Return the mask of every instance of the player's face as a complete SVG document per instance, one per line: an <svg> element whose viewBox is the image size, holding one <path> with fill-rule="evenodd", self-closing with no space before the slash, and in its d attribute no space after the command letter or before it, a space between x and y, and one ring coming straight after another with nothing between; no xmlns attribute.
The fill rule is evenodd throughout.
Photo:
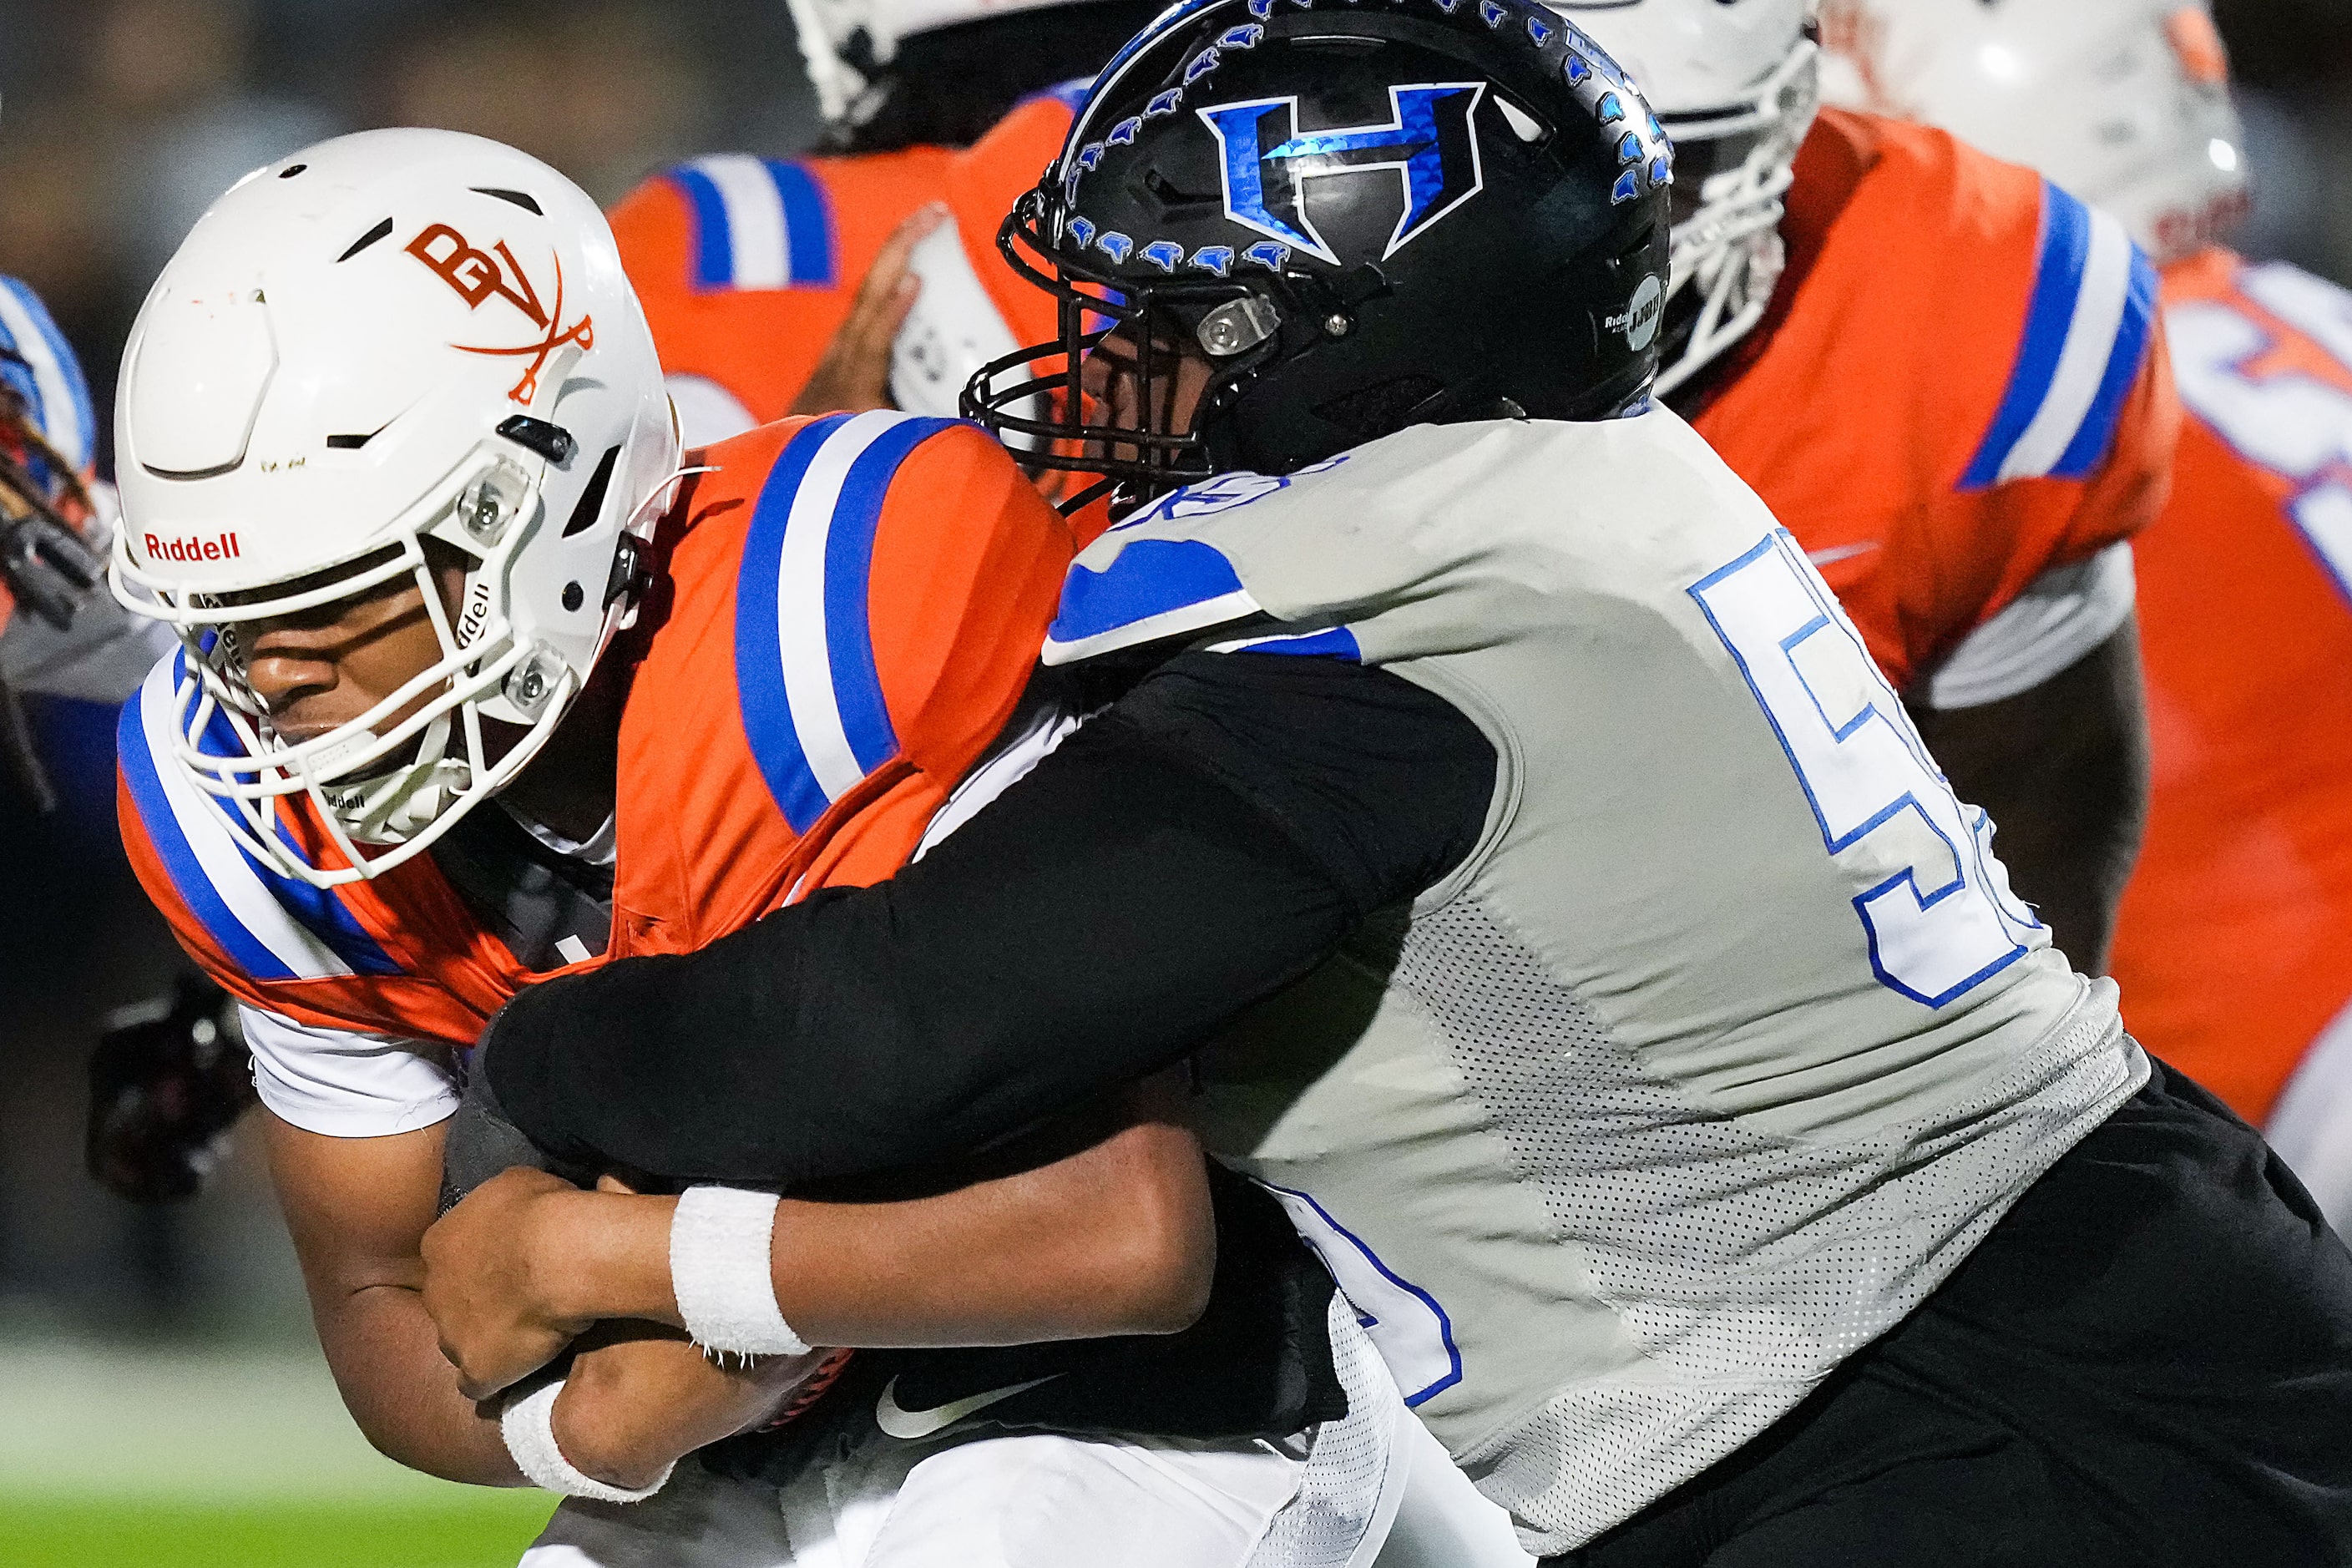
<svg viewBox="0 0 2352 1568"><path fill-rule="evenodd" d="M1148 389L1140 371L1139 344L1125 329L1104 339L1086 360L1081 384L1087 397L1108 411L1109 425L1171 435L1189 434L1212 374L1212 363L1195 347L1167 337L1154 341ZM1108 456L1130 461L1140 456L1131 448L1114 445Z"/></svg>
<svg viewBox="0 0 2352 1568"><path fill-rule="evenodd" d="M268 713L272 730L287 743L301 743L354 721L439 661L443 651L420 587L412 577L401 577L369 592L252 626L245 667L246 683ZM465 580L463 564L436 562L435 571L446 613L454 616ZM422 692L381 727L387 731L413 715L436 694Z"/></svg>

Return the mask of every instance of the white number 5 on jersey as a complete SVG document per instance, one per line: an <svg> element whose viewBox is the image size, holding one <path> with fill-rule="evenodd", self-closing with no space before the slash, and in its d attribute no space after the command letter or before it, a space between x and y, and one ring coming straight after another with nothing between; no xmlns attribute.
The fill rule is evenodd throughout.
<svg viewBox="0 0 2352 1568"><path fill-rule="evenodd" d="M2038 922L2010 896L2005 873L1990 851L1990 825L1957 799L1850 622L1788 532L1778 531L1688 590L1734 658L1775 731L1811 804L1830 857L1857 889L1852 901L1866 934L1874 970L1882 984L1928 1006L1942 1007L2024 954Z"/></svg>
<svg viewBox="0 0 2352 1568"><path fill-rule="evenodd" d="M1284 1206L1302 1239L1318 1254L1358 1317L1409 1406L1415 1406L1462 1379L1462 1362L1446 1313L1431 1294L1393 1272L1358 1237L1339 1225L1315 1199L1306 1194L1261 1183Z"/></svg>

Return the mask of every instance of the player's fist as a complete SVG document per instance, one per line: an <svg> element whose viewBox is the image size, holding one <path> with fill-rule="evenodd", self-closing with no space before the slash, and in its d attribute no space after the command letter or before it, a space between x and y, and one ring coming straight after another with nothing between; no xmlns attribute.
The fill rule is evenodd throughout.
<svg viewBox="0 0 2352 1568"><path fill-rule="evenodd" d="M208 982L192 977L181 979L171 997L124 1020L102 1036L90 1062L86 1158L92 1175L108 1189L133 1202L153 1204L194 1196L226 1149L227 1135L239 1117L256 1102L249 1056L226 1026L231 1009L225 993Z"/></svg>
<svg viewBox="0 0 2352 1568"><path fill-rule="evenodd" d="M551 1361L594 1321L595 1313L572 1315L561 1304L570 1275L585 1268L589 1260L566 1245L568 1201L594 1198L550 1172L518 1166L481 1183L427 1230L421 1244L425 1268L423 1302L434 1321L443 1353L459 1373L460 1386L469 1398L484 1400Z"/></svg>

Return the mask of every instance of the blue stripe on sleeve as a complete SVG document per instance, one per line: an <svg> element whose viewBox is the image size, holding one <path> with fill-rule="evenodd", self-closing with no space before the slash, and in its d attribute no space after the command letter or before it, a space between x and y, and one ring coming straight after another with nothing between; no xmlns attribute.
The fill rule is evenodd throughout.
<svg viewBox="0 0 2352 1568"><path fill-rule="evenodd" d="M257 981L280 981L299 978L230 910L219 895L185 837L173 813L146 738L141 713L149 693L144 689L123 706L118 727L118 753L126 784L141 824L180 898L209 936L247 976Z"/></svg>
<svg viewBox="0 0 2352 1568"><path fill-rule="evenodd" d="M799 163L770 159L764 163L780 196L785 222L790 286L832 288L838 281L835 243L829 195L810 171Z"/></svg>
<svg viewBox="0 0 2352 1568"><path fill-rule="evenodd" d="M2134 246L2130 286L2117 335L2098 391L2075 436L2051 475L2070 480L2086 478L2106 460L2127 395L2139 379L2158 306L2159 278L2151 261Z"/></svg>
<svg viewBox="0 0 2352 1568"><path fill-rule="evenodd" d="M2001 405L1979 450L1959 482L1962 490L1983 489L1997 481L2003 465L2039 412L2049 393L2069 334L2083 283L2090 240L2090 215L2081 203L2044 180L2042 225L2036 278L2024 332Z"/></svg>
<svg viewBox="0 0 2352 1568"><path fill-rule="evenodd" d="M725 202L716 184L706 174L683 164L671 170L667 176L688 199L692 208L694 224L693 247L694 286L700 290L730 288L734 279L732 237Z"/></svg>
<svg viewBox="0 0 2352 1568"><path fill-rule="evenodd" d="M878 677L870 624L870 583L874 545L887 490L906 458L925 440L959 422L937 418L906 419L876 439L850 466L827 539L824 577L826 636L835 695L845 735L860 768L869 773L897 754L898 744Z"/></svg>
<svg viewBox="0 0 2352 1568"><path fill-rule="evenodd" d="M1240 653L1334 658L1351 662L1361 663L1361 649L1352 631L1344 626L1305 634L1269 637L1243 643L1230 651Z"/></svg>
<svg viewBox="0 0 2352 1568"><path fill-rule="evenodd" d="M739 705L748 742L773 799L795 833L805 833L827 809L830 800L810 766L793 723L782 674L782 656L778 636L778 572L787 526L799 487L824 442L852 416L838 414L814 422L797 432L785 447L761 489L739 568L735 621L735 663Z"/></svg>

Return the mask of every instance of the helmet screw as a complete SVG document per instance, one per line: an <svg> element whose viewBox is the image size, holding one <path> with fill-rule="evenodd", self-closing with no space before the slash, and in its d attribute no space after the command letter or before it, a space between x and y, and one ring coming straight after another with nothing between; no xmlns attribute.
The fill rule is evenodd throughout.
<svg viewBox="0 0 2352 1568"><path fill-rule="evenodd" d="M460 523L468 533L487 543L495 540L501 529L504 520L504 506L501 499L489 481L484 480L472 487L461 498L457 508Z"/></svg>
<svg viewBox="0 0 2352 1568"><path fill-rule="evenodd" d="M1347 335L1352 327L1352 320L1343 312L1334 312L1326 318L1323 326L1327 335L1336 338Z"/></svg>
<svg viewBox="0 0 2352 1568"><path fill-rule="evenodd" d="M553 658L545 649L536 651L509 674L503 684L503 693L513 705L529 718L536 719L551 694L553 684Z"/></svg>

